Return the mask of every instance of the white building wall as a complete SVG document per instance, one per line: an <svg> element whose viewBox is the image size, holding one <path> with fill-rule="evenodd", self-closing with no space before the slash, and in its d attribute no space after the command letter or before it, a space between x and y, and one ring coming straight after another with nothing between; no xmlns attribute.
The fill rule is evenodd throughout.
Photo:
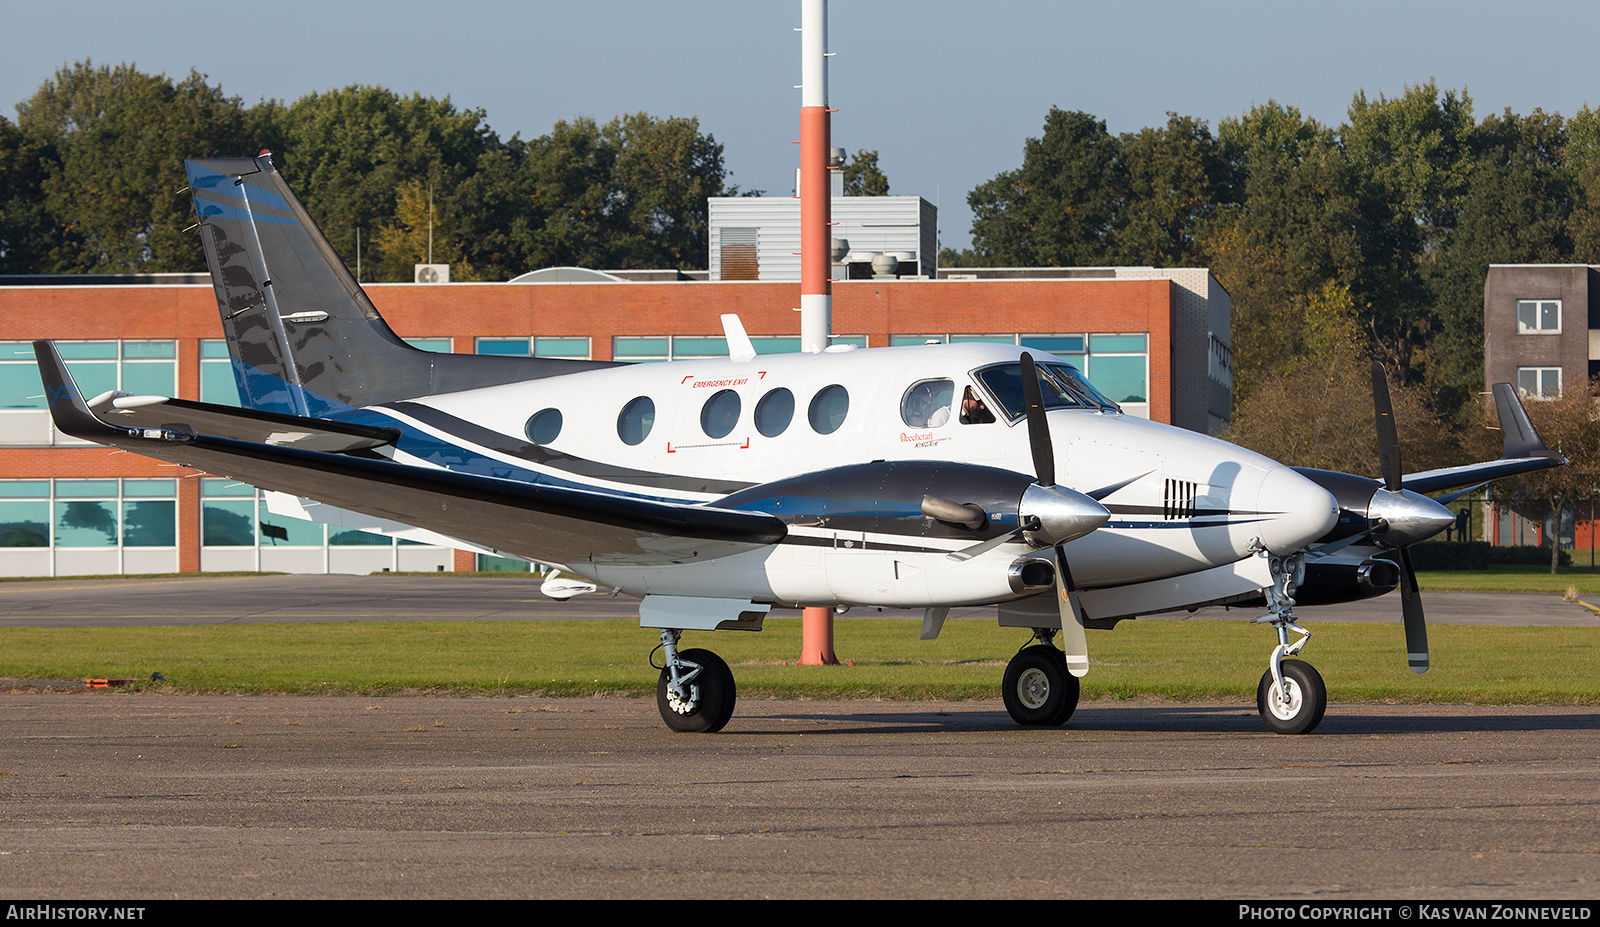
<svg viewBox="0 0 1600 927"><path fill-rule="evenodd" d="M868 252L907 251L916 253L920 275L932 275L927 268L937 267L937 209L919 196L887 196L883 197L834 197L832 201L833 238L847 239L853 256ZM760 281L800 281L800 200L794 197L718 197L709 199L709 268L712 281L721 281L721 228L758 228L757 250Z"/></svg>

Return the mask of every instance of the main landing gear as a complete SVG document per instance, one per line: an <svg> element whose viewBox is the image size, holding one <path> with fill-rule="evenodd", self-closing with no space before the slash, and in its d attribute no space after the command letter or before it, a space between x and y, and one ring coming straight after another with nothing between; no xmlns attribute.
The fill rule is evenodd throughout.
<svg viewBox="0 0 1600 927"><path fill-rule="evenodd" d="M1252 620L1256 623L1270 623L1277 632L1279 641L1270 658L1269 665L1258 686L1257 700L1259 713L1270 730L1281 734L1303 734L1313 731L1323 718L1327 704L1326 686L1317 671L1305 661L1284 658L1297 655L1309 639L1310 632L1297 624L1293 615L1294 595L1298 584L1304 578L1304 552L1287 557L1269 556L1274 585L1265 591L1270 613ZM1303 635L1291 644L1288 639L1289 630Z"/></svg>
<svg viewBox="0 0 1600 927"><path fill-rule="evenodd" d="M1002 684L1002 695L1007 711L1018 724L1025 726L1053 726L1065 723L1075 711L1079 698L1079 680L1068 671L1063 652L1054 646L1055 629L1035 628L1034 634L1039 643L1025 647L1014 656L1008 665Z"/></svg>
<svg viewBox="0 0 1600 927"><path fill-rule="evenodd" d="M721 730L731 718L735 707L736 689L734 678L726 662L709 650L691 649L679 651L676 646L682 632L675 629L661 630L661 646L665 664L659 677L657 691L658 710L668 727L679 732L713 733Z"/></svg>

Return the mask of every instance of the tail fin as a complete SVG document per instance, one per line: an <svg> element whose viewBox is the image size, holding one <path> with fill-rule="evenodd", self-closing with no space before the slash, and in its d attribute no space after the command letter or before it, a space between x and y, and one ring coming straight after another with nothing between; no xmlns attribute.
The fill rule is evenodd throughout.
<svg viewBox="0 0 1600 927"><path fill-rule="evenodd" d="M412 348L393 333L264 153L256 158L188 160L186 164L206 256L242 402L250 408L307 416L328 417L356 407L609 366L603 362L429 353Z"/></svg>

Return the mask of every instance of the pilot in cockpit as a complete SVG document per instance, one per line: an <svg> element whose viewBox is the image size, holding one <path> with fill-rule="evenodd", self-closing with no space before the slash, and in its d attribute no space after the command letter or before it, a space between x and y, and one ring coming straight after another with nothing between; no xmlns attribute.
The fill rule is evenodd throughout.
<svg viewBox="0 0 1600 927"><path fill-rule="evenodd" d="M965 424L979 424L990 423L995 420L993 415L982 401L976 394L972 386L968 384L965 388L961 406L960 423Z"/></svg>

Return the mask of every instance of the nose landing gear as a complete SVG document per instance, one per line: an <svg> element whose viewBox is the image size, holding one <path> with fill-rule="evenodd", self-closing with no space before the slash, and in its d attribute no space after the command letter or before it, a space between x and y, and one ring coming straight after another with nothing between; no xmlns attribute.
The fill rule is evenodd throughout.
<svg viewBox="0 0 1600 927"><path fill-rule="evenodd" d="M1299 582L1304 579L1304 552L1285 557L1274 556L1262 551L1268 558L1274 585L1265 590L1269 613L1252 620L1256 623L1270 623L1278 633L1279 642L1272 652L1267 670L1259 683L1257 696L1258 710L1269 729L1279 734L1305 734L1315 729L1323 718L1327 703L1326 687L1319 673L1307 662L1284 658L1296 655L1309 640L1310 632L1296 623L1293 613L1294 597ZM1291 630L1303 635L1291 644L1287 639Z"/></svg>

